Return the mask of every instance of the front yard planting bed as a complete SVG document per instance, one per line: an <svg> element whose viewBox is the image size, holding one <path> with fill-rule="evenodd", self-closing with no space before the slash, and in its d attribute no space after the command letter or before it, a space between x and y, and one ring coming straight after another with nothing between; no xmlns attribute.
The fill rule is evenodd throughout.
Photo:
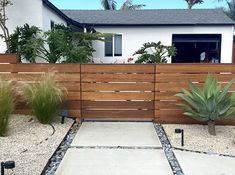
<svg viewBox="0 0 235 175"><path fill-rule="evenodd" d="M163 125L163 127L172 146L172 147L189 150L190 151L197 151L212 154L219 154L231 156L235 156L235 126L216 126L216 131L217 135L213 136L208 133L207 125L177 125L173 124L175 125ZM181 147L181 136L182 135L174 133L176 128L184 129L185 142L185 146Z"/></svg>
<svg viewBox="0 0 235 175"><path fill-rule="evenodd" d="M16 167L13 171L9 170L5 171L7 175L11 175L15 174L20 175L40 175L45 167L47 163L70 129L74 121L75 120L70 119L66 119L64 124L60 124L59 120L53 123L52 122L53 127L49 125L43 125L38 122L33 116L17 115L13 115L10 119L8 137L0 137L0 162L5 161L12 160L16 162Z"/></svg>

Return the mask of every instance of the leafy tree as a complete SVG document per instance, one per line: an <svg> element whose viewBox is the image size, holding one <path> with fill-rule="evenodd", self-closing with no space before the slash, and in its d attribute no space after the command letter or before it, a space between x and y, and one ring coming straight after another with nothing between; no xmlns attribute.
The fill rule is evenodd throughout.
<svg viewBox="0 0 235 175"><path fill-rule="evenodd" d="M95 53L95 50L92 45L92 41L96 41L94 40L100 41L104 41L104 38L108 36L110 36L110 34L103 34L98 32L94 33L84 33L76 32L78 33L73 33L73 37L72 35L73 40L72 40L73 42L68 50L66 57L66 61L64 62L71 63L89 63L92 57L94 51Z"/></svg>
<svg viewBox="0 0 235 175"><path fill-rule="evenodd" d="M133 0L126 0L122 5L120 9L121 10L137 10L142 8L146 5L142 4L133 4ZM101 0L101 3L105 11L106 10L117 10L117 4L116 0Z"/></svg>
<svg viewBox="0 0 235 175"><path fill-rule="evenodd" d="M44 43L45 43L40 49L40 57L46 60L47 62L52 63L60 62L60 61L67 53L71 46L72 42L72 32L70 28L63 25L56 25L54 28L49 31L44 33Z"/></svg>
<svg viewBox="0 0 235 175"><path fill-rule="evenodd" d="M8 19L7 15L6 14L6 8L11 5L12 5L12 2L9 0L0 0L0 26L2 33L1 35L0 33L0 38L4 39L4 40L6 44L7 50L9 47L9 43L8 41L10 36L9 34L9 30L6 24L6 23Z"/></svg>
<svg viewBox="0 0 235 175"><path fill-rule="evenodd" d="M182 90L183 92L176 95L177 96L181 98L188 103L186 104L179 104L179 105L185 112L184 114L196 120L200 121L204 121L208 123L208 130L211 135L216 135L215 128L215 121L218 120L233 118L235 117L235 98L234 94L229 96L228 92L231 87L235 81L235 79L234 79L222 90L220 84L219 86L217 78L214 79L213 80L209 74L202 90L190 81L189 80L189 84L191 92L188 91L184 89Z"/></svg>
<svg viewBox="0 0 235 175"><path fill-rule="evenodd" d="M135 52L133 56L138 55L138 58L136 62L134 63L167 63L167 58L173 56L175 56L177 51L175 47L173 46L167 46L163 45L160 41L157 43L153 42L149 43L149 42L144 44L142 48Z"/></svg>
<svg viewBox="0 0 235 175"><path fill-rule="evenodd" d="M90 60L94 51L95 51L92 46L92 41L97 40L104 41L104 39L107 34L102 34L98 32L94 33L89 33L73 32L71 28L63 25L56 25L51 31L45 32L43 36L40 29L34 26L30 27L27 23L21 27L17 27L14 33L10 37L10 46L8 50L9 53L18 53L20 58L19 62L21 62L21 59L25 59L30 62L35 63L38 57L43 59L50 63L58 63L62 62L71 63L88 63Z"/></svg>
<svg viewBox="0 0 235 175"><path fill-rule="evenodd" d="M63 25L56 25L53 29L45 33L45 41L46 45L41 47L41 57L45 59L47 62L52 63L60 62L69 63L88 63L90 60L94 51L95 51L92 46L92 41L97 40L103 41L105 39L103 39L105 35L97 32L95 33L91 33L73 32L71 28Z"/></svg>
<svg viewBox="0 0 235 175"><path fill-rule="evenodd" d="M17 58L19 58L18 62L21 62L22 59L24 59L32 63L35 63L36 61L36 56L37 58L39 54L39 50L43 45L43 41L41 37L40 38L41 31L38 27L34 26L31 26L31 27L27 24L25 24L25 25L21 27L17 27L14 32L14 33L10 35L9 40L9 47L7 51L9 53L16 53L20 56Z"/></svg>

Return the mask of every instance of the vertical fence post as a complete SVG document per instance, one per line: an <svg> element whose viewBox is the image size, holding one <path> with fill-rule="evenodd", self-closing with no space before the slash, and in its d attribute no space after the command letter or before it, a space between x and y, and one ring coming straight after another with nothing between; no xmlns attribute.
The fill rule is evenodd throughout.
<svg viewBox="0 0 235 175"><path fill-rule="evenodd" d="M83 104L82 95L82 64L80 64L80 122L82 122L83 118L82 113L83 113L82 109L83 111L82 105L83 107L82 102Z"/></svg>
<svg viewBox="0 0 235 175"><path fill-rule="evenodd" d="M154 112L153 111L154 117L154 123L156 123L157 122L156 117L156 72L157 74L156 70L157 72L156 68L156 64L154 64L154 101L153 106L154 104L153 108Z"/></svg>

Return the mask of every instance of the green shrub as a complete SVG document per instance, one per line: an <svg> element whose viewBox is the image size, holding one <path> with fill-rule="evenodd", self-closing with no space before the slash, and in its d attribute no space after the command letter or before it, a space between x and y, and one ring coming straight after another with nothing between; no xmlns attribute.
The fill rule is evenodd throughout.
<svg viewBox="0 0 235 175"><path fill-rule="evenodd" d="M53 121L54 118L58 116L60 110L61 102L62 104L63 91L66 89L61 87L56 83L54 76L54 74L50 74L46 75L44 80L37 84L26 85L23 89L23 92L26 99L31 108L33 113L39 121L40 123L44 124L48 124Z"/></svg>
<svg viewBox="0 0 235 175"><path fill-rule="evenodd" d="M235 101L234 94L230 95L229 96L228 92L232 85L235 81L235 79L233 80L222 90L220 84L219 86L217 78L214 79L213 80L209 74L204 84L204 86L202 90L197 87L196 85L191 82L189 82L189 87L190 85L191 92L187 91L188 90L183 89L183 93L180 93L175 96L177 96L181 98L187 102L187 104L179 104L179 105L182 109L186 111L184 114L196 120L200 121L204 121L208 123L208 129L210 134L215 135L215 121L218 120L227 119L235 117Z"/></svg>
<svg viewBox="0 0 235 175"><path fill-rule="evenodd" d="M13 94L12 91L11 83L4 81L0 79L0 137L5 136L6 132L7 132L8 122L10 115L13 113L15 105L14 100Z"/></svg>
<svg viewBox="0 0 235 175"><path fill-rule="evenodd" d="M155 63L167 63L167 58L171 57L176 55L177 51L177 49L173 46L167 46L163 45L160 41L156 43L154 42L152 42L144 43L142 47L137 51L133 54L133 56L137 55L138 57L135 63L146 63L150 64Z"/></svg>

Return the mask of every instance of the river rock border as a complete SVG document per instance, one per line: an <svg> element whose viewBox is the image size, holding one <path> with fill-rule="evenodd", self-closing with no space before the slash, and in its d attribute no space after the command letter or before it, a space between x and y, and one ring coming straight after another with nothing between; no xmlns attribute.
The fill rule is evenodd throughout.
<svg viewBox="0 0 235 175"><path fill-rule="evenodd" d="M43 171L41 174L42 175L51 175L55 173L64 156L66 152L69 148L75 136L79 129L80 125L78 123L74 122L72 126L68 132L64 139L61 143L60 145L54 153L48 162Z"/></svg>
<svg viewBox="0 0 235 175"><path fill-rule="evenodd" d="M154 124L155 129L158 136L160 140L164 151L166 155L166 157L171 167L174 174L175 175L184 175L183 171L173 151L174 149L171 145L163 128L160 124Z"/></svg>

